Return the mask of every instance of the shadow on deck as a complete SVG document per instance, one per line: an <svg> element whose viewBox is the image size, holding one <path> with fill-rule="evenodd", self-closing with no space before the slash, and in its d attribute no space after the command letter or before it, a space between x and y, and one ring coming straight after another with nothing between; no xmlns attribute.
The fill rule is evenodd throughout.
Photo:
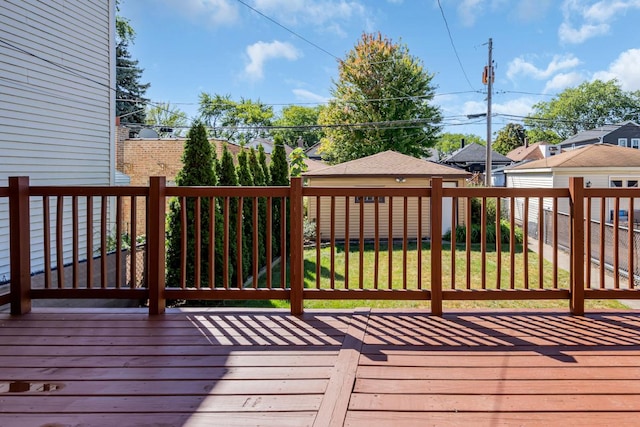
<svg viewBox="0 0 640 427"><path fill-rule="evenodd" d="M461 312L437 318L422 311L310 311L299 317L275 310L174 309L162 316L149 317L144 309L38 309L19 318L0 313L0 426L82 425L103 426L213 426L297 426L534 425L636 425L640 404L640 318L635 312L606 312L579 317L553 312Z"/></svg>

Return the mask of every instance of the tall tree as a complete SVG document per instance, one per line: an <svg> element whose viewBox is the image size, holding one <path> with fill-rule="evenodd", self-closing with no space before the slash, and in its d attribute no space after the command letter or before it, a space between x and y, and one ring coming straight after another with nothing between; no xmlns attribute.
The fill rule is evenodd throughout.
<svg viewBox="0 0 640 427"><path fill-rule="evenodd" d="M227 260L230 271L231 284L235 285L237 277L236 264L238 257L238 249L236 244L238 216L242 214L238 212L238 198L233 197L229 199L228 208L223 205L221 208L223 215L228 215L229 220L228 227L224 232L228 234L229 247L223 249L228 257ZM221 186L238 186L238 177L234 162L233 156L226 145L224 145L222 155L218 163L217 168L218 184Z"/></svg>
<svg viewBox="0 0 640 427"><path fill-rule="evenodd" d="M267 200L264 196L258 199L258 251L259 265L261 266L265 265L266 255L266 232ZM249 165L255 186L265 186L268 184L266 178L265 171L259 160L255 149L251 148L249 152ZM264 153L263 145L259 145L259 148L262 148Z"/></svg>
<svg viewBox="0 0 640 427"><path fill-rule="evenodd" d="M429 103L434 97L433 75L427 72L419 59L411 55L407 46L395 43L379 34L364 34L356 45L339 64L339 77L332 90L333 98L321 113L319 119L320 124L333 126L325 129L326 136L321 141L321 152L330 163L338 163L363 157L383 151L391 150L417 157L428 156L440 130L441 114L439 109Z"/></svg>
<svg viewBox="0 0 640 427"><path fill-rule="evenodd" d="M509 123L497 132L495 140L492 145L493 150L501 154L505 155L517 147L524 145L526 136L526 132L524 128L521 124L513 123Z"/></svg>
<svg viewBox="0 0 640 427"><path fill-rule="evenodd" d="M252 255L253 243L253 200L250 198L243 198L242 216L237 217L242 221L242 246L241 250L243 261L243 279L248 277L253 267L253 259ZM238 179L239 186L255 186L254 181L249 162L249 154L247 150L243 149L238 153L237 158L238 163L236 168Z"/></svg>
<svg viewBox="0 0 640 427"><path fill-rule="evenodd" d="M140 124L145 123L146 116L145 111L145 106L148 101L144 96L151 83L141 83L143 69L138 66L138 60L132 59L129 49L129 44L134 42L135 32L127 19L117 14L116 17L116 111L115 115L120 118L120 123L131 123ZM119 12L119 1L116 5Z"/></svg>
<svg viewBox="0 0 640 427"><path fill-rule="evenodd" d="M229 95L212 95L202 92L200 96L200 103L199 110L201 119L210 127L213 137L226 139L238 143L246 143L257 137L265 137L269 134L267 128L271 125L274 115L273 108L260 102L242 98L238 101L233 101Z"/></svg>
<svg viewBox="0 0 640 427"><path fill-rule="evenodd" d="M287 186L290 184L289 175L289 168L283 142L280 136L274 137L274 148L271 154L271 161L269 165L270 175L270 186ZM287 210L286 203L283 210L282 200L274 198L273 203L273 253L282 255L280 249L281 236L284 224L288 230Z"/></svg>
<svg viewBox="0 0 640 427"><path fill-rule="evenodd" d="M307 148L312 146L319 142L324 133L318 125L318 119L322 106L309 107L296 105L290 105L283 108L279 116L273 123L276 128L271 132L273 136L280 135L286 145L297 148L299 141L302 141L302 148ZM279 129L276 127L283 127Z"/></svg>
<svg viewBox="0 0 640 427"><path fill-rule="evenodd" d="M477 135L473 134L449 133L444 133L439 136L434 148L438 153L441 159L442 158L451 154L462 147L462 142L464 139L464 144L467 145L474 143L482 145L486 145L485 140Z"/></svg>
<svg viewBox="0 0 640 427"><path fill-rule="evenodd" d="M167 243L167 286L180 286L181 270L181 257L186 256L186 266L185 276L187 286L192 287L196 285L195 280L196 269L199 269L201 279L200 286L208 286L209 270L209 225L210 221L209 212L209 198L202 198L200 211L201 259L200 264L196 266L195 257L195 228L196 206L194 198L188 198L185 204L181 204L178 199L171 200L168 218ZM176 177L176 186L216 186L215 163L215 155L209 142L205 126L198 121L189 129L182 158L183 166ZM182 209L186 209L186 241L187 254L182 254ZM216 256L216 266L222 266L221 251ZM218 241L220 232L216 232Z"/></svg>
<svg viewBox="0 0 640 427"><path fill-rule="evenodd" d="M147 108L145 124L157 126L159 134L164 137L172 135L177 136L181 136L181 128L186 126L188 121L186 113L168 103L161 103Z"/></svg>
<svg viewBox="0 0 640 427"><path fill-rule="evenodd" d="M525 124L535 132L536 137L541 134L536 132L553 132L545 136L557 135L558 140L564 140L582 131L592 129L607 124L611 124L629 120L638 120L640 116L640 92L624 92L616 80L605 81L595 80L591 82L585 82L574 88L568 88L547 102L541 102L534 105L532 114L527 117Z"/></svg>

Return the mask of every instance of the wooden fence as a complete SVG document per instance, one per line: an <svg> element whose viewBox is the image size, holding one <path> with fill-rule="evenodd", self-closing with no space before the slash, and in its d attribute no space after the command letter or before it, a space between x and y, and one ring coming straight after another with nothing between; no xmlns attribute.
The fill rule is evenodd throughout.
<svg viewBox="0 0 640 427"><path fill-rule="evenodd" d="M152 177L149 187L66 187L30 186L27 177L12 177L8 187L0 188L0 201L9 199L10 257L10 291L0 297L0 304L11 304L11 313L20 314L30 311L32 298L116 298L148 301L150 315L163 313L168 300L290 300L292 314L302 314L305 299L334 299L428 300L433 314L442 315L444 300L497 300L556 299L567 300L571 313L583 315L585 299L640 299L632 274L627 282L616 281L612 287L590 285L591 203L593 199L611 198L617 210L621 199L631 206L640 196L640 189L584 189L583 178L571 178L570 188L546 189L478 188L443 188L442 179L433 177L431 188L351 188L305 187L301 178L293 178L289 187L167 187L163 177ZM180 233L176 276L167 284L167 198L181 208L176 233ZM330 221L330 236L305 237L305 209L309 205L314 205L316 221ZM443 211L452 213L451 223L460 225L467 231L461 242L454 228L449 241L442 240ZM570 201L569 221L562 226L557 213L544 215L543 205L556 206L562 199ZM563 275L558 238L559 231L568 236L569 273ZM32 259L43 265L44 287L32 287ZM137 230L135 218L140 199L146 206L146 230ZM381 239L379 229L392 226L401 223L403 232L393 239ZM126 249L130 258L116 257L112 274L105 265L110 249L118 253ZM142 233L146 238L145 256L140 258L137 245L127 243ZM542 239L528 245L530 238L542 235L551 229L551 254ZM638 242L627 238L627 254L638 254ZM479 220L471 212L472 198L480 201ZM131 222L123 222L123 200L130 209ZM335 213L338 207L347 213L344 222L338 223ZM631 255L624 261L633 272L635 260ZM612 239L614 249L621 241L615 230ZM479 244L471 242L474 228L479 234ZM394 215L394 206L403 206L402 215ZM423 220L423 207L429 211L428 225ZM410 211L418 218L409 218L409 204L419 207ZM516 205L525 206L516 219ZM364 239L372 227L374 239ZM145 286L139 286L142 269ZM495 213L487 207L494 203Z"/></svg>

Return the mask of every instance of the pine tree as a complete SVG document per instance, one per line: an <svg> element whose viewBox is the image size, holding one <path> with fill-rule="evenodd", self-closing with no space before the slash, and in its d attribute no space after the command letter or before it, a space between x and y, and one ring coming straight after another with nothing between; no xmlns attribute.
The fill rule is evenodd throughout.
<svg viewBox="0 0 640 427"><path fill-rule="evenodd" d="M284 144L281 137L276 136L274 140L274 148L271 154L271 161L269 166L270 176L270 186L289 186L289 171ZM288 228L287 204L285 204L285 212L282 211L281 199L273 199L273 248L274 254L279 254L283 256L281 252L281 237L283 223Z"/></svg>
<svg viewBox="0 0 640 427"><path fill-rule="evenodd" d="M235 269L237 264L235 262L238 258L238 249L236 246L238 211L238 198L229 198L229 208L226 213L223 205L221 209L223 215L228 215L229 220L228 225L228 229L223 231L228 233L229 245L227 256L230 272L230 285L235 285L237 277ZM218 181L220 186L238 186L238 178L234 163L233 156L226 145L223 148L222 155L217 168Z"/></svg>
<svg viewBox="0 0 640 427"><path fill-rule="evenodd" d="M196 287L195 278L196 267L200 269L201 286L208 286L209 278L209 226L210 222L209 209L209 199L204 197L201 201L201 208L200 212L201 220L200 226L201 244L201 265L195 266L195 213L196 207L195 198L188 198L183 206L178 199L171 200L168 218L167 243L167 286L180 287L182 246L182 226L181 222L182 208L186 208L187 246L187 269L185 273L187 287ZM189 130L182 159L183 166L176 178L176 186L216 186L216 179L214 168L215 156L209 143L205 126L201 123L195 123ZM216 261L220 265L221 260Z"/></svg>
<svg viewBox="0 0 640 427"><path fill-rule="evenodd" d="M267 166L266 154L263 146L259 144L258 148L258 152L257 157L258 157L258 161L263 170L264 176L265 185L270 185L271 181L270 171L268 165Z"/></svg>
<svg viewBox="0 0 640 427"><path fill-rule="evenodd" d="M132 59L128 49L128 39L124 38L119 41L116 46L116 116L120 118L120 123L130 123L141 124L145 123L146 117L146 104L149 100L145 98L145 94L151 83L140 83L143 71L138 65L138 60Z"/></svg>
<svg viewBox="0 0 640 427"><path fill-rule="evenodd" d="M266 261L266 206L267 198L262 197L258 199L258 239L258 256L259 266L264 266ZM255 186L266 186L267 183L264 170L258 159L256 151L252 148L249 153L249 165Z"/></svg>
<svg viewBox="0 0 640 427"><path fill-rule="evenodd" d="M253 259L252 255L253 245L253 199L249 198L243 198L242 222L243 240L242 238L243 279L249 276L253 268ZM240 186L254 186L254 182L249 163L249 156L246 150L242 149L237 156L238 163L237 168L238 182Z"/></svg>

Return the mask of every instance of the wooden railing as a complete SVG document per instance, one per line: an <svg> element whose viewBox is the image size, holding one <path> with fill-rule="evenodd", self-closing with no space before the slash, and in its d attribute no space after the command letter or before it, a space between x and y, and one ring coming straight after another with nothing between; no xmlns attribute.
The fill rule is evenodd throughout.
<svg viewBox="0 0 640 427"><path fill-rule="evenodd" d="M150 314L163 313L168 300L290 300L292 314L302 313L305 299L428 300L433 314L440 315L446 300L497 300L552 299L568 300L571 313L583 315L585 299L640 299L636 272L639 241L634 238L634 199L640 198L640 189L584 189L583 178L572 178L569 188L547 189L481 188L445 188L438 177L429 188L386 188L304 187L301 178L293 178L290 187L167 187L164 178L152 178L149 187L62 187L30 186L27 177L9 179L9 187L0 188L0 204L9 199L10 291L0 296L0 304L11 304L12 314L28 313L32 299L55 298L133 299L148 302ZM592 256L594 215L604 228L608 211L613 211L611 243ZM167 203L171 199L180 212L171 233L179 233L178 246L167 250ZM444 223L457 224L467 231L459 237L454 227L448 240L442 241ZM146 207L146 230L137 230L139 206ZM303 236L309 218L314 219L315 237ZM144 252L134 243L140 234L147 238ZM626 224L620 224L621 205L629 212ZM597 266L599 282L593 285L592 266ZM479 214L471 208L473 199L480 201ZM604 252L612 254L613 261L604 263ZM479 232L479 244L472 243L473 232ZM624 245L624 262L620 262L620 247ZM168 270L168 252L173 267ZM610 287L604 276L613 278Z"/></svg>

